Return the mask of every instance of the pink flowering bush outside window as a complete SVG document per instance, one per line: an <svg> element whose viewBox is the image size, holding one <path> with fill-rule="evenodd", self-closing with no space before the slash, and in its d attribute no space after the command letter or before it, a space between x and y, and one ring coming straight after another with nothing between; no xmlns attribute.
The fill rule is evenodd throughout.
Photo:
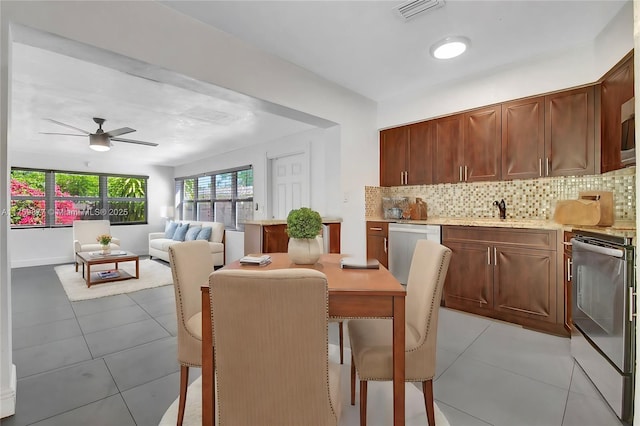
<svg viewBox="0 0 640 426"><path fill-rule="evenodd" d="M10 209L11 221L11 226L39 226L46 225L46 203L44 199L34 199L32 200L12 200ZM67 200L54 202L55 214L55 223L59 225L66 225L70 224L77 218L78 214L73 201ZM30 186L26 183L15 179L11 179L10 189L12 196L16 196L45 197L44 191ZM55 197L66 197L71 195L61 191L58 185L55 185Z"/></svg>

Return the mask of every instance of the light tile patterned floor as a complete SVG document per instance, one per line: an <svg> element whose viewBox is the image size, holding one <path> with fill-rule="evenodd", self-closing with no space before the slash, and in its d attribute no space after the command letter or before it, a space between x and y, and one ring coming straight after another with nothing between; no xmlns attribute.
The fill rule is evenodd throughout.
<svg viewBox="0 0 640 426"><path fill-rule="evenodd" d="M13 358L18 370L17 415L1 420L3 426L30 425L46 426L103 425L109 426L132 425L156 426L166 410L178 394L179 367L176 358L176 321L173 307L173 289L169 286L99 299L71 303L67 299L51 265L12 270ZM438 330L437 374L433 389L438 404L452 426L527 426L613 426L621 424L570 356L569 340L442 308ZM338 343L337 326L330 324L330 342ZM192 369L191 382L200 375L199 369Z"/></svg>

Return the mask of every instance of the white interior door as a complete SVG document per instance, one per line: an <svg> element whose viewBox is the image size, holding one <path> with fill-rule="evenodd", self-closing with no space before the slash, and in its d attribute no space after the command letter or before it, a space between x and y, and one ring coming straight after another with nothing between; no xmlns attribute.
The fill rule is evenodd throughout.
<svg viewBox="0 0 640 426"><path fill-rule="evenodd" d="M271 180L272 184L271 197L271 217L275 219L285 219L290 211L304 206L308 206L309 194L309 174L307 156L305 153L300 153L271 159Z"/></svg>

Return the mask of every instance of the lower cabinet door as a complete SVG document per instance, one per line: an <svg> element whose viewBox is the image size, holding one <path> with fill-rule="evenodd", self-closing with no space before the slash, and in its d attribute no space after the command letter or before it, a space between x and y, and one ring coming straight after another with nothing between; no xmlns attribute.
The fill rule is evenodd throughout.
<svg viewBox="0 0 640 426"><path fill-rule="evenodd" d="M507 320L511 317L524 317L541 321L556 322L556 287L555 283L556 275L556 253L544 250L534 250L522 248L502 248L496 245L495 249L494 272L494 309L504 314Z"/></svg>
<svg viewBox="0 0 640 426"><path fill-rule="evenodd" d="M488 245L475 243L460 243L443 241L443 244L452 250L452 256L446 279L444 290L445 306L475 312L486 309L491 309L493 305L493 293L492 288L493 272L490 262L490 251Z"/></svg>

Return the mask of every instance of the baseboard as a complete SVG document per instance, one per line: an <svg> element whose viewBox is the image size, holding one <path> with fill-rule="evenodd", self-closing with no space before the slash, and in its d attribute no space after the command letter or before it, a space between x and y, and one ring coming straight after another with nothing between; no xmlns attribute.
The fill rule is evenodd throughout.
<svg viewBox="0 0 640 426"><path fill-rule="evenodd" d="M12 364L11 371L11 375L9 388L0 390L0 418L4 418L15 414L16 398L16 389L17 383L16 368L15 364Z"/></svg>
<svg viewBox="0 0 640 426"><path fill-rule="evenodd" d="M11 268L16 268L37 266L55 264L59 264L70 263L74 261L73 257L63 256L58 257L44 258L39 258L16 260L11 260Z"/></svg>

